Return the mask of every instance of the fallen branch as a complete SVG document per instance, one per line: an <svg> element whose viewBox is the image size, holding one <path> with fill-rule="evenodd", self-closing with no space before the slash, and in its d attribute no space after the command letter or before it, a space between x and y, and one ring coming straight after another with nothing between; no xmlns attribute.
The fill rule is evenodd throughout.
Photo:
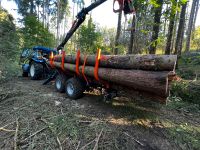
<svg viewBox="0 0 200 150"><path fill-rule="evenodd" d="M19 123L18 119L19 120L17 117L16 122L16 129L14 139L14 150L17 150L17 144L18 137Z"/></svg>
<svg viewBox="0 0 200 150"><path fill-rule="evenodd" d="M93 150L97 150L98 148L98 144L101 134L102 136L103 129L102 129L98 136L99 137L97 137L82 147L79 149L82 150L84 149L95 141L96 141L95 145L93 149Z"/></svg>
<svg viewBox="0 0 200 150"><path fill-rule="evenodd" d="M0 131L13 132L17 131L15 130L6 129L2 127L1 126Z"/></svg>
<svg viewBox="0 0 200 150"><path fill-rule="evenodd" d="M89 123L87 124L94 122L92 121L88 121L80 120L76 122L79 123Z"/></svg>
<svg viewBox="0 0 200 150"><path fill-rule="evenodd" d="M81 142L79 140L76 150L78 150L79 147Z"/></svg>
<svg viewBox="0 0 200 150"><path fill-rule="evenodd" d="M10 94L7 94L9 93L5 94L5 96L1 98L1 101L5 100L8 96Z"/></svg>
<svg viewBox="0 0 200 150"><path fill-rule="evenodd" d="M129 133L124 132L125 136L126 135L139 144L139 145L144 146L144 144L137 140L133 137L128 134Z"/></svg>
<svg viewBox="0 0 200 150"><path fill-rule="evenodd" d="M45 130L46 129L48 128L46 127L43 128L37 131L31 135L20 142L21 143L22 143L36 135L41 132Z"/></svg>
<svg viewBox="0 0 200 150"><path fill-rule="evenodd" d="M59 149L62 150L63 150L62 145L59 138L58 137L55 133L50 127L48 122L44 119L39 119L46 124L51 132L56 136L56 140L59 146Z"/></svg>
<svg viewBox="0 0 200 150"><path fill-rule="evenodd" d="M94 139L79 149L82 150L86 148L86 147L94 142L96 138Z"/></svg>
<svg viewBox="0 0 200 150"><path fill-rule="evenodd" d="M98 143L103 131L103 129L102 129L98 136L95 140L96 142L94 147L93 150L97 150L98 148Z"/></svg>
<svg viewBox="0 0 200 150"><path fill-rule="evenodd" d="M60 141L57 135L56 138L56 139L59 146L59 149L62 150L63 149Z"/></svg>

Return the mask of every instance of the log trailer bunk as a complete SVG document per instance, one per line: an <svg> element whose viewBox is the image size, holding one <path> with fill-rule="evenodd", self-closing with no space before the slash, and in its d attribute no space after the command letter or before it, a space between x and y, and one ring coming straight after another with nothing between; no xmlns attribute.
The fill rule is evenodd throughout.
<svg viewBox="0 0 200 150"><path fill-rule="evenodd" d="M95 57L95 61L93 67L93 74L89 76L85 74L85 69L87 62L87 56L81 61L81 53L79 49L73 61L74 64L66 63L66 57L70 57L69 55L65 55L65 51L62 51L61 50L63 49L65 44L66 44L73 34L84 21L86 16L89 12L108 0L98 0L93 3L87 7L82 9L77 15L75 20L71 28L66 35L66 36L59 46L58 45L57 50L62 52L60 55L56 55L51 57L47 64L56 70L56 72L42 84L46 84L55 79L55 87L58 92L65 92L70 99L77 99L83 96L84 91L90 90L92 88L97 88L101 87L104 92L104 97L106 101L118 96L127 96L129 97L134 95L138 95L142 99L141 95L146 97L147 96L149 100L157 101L158 102L165 103L168 95L168 82L171 77L175 75L174 71L169 74L165 72L166 78L166 84L166 88L161 92L154 90L153 86L148 89L150 90L144 91L136 86L131 87L126 85L126 83L117 84L113 82L108 79L107 80L103 79L99 75L99 67L102 58L106 58L108 56L102 56L99 48ZM134 13L133 0L114 0L113 5L113 11L118 12L122 11L126 14ZM119 9L114 9L115 2L118 2L119 6ZM59 63L54 61L57 59L60 59ZM155 56L151 56L153 61ZM114 59L111 56L110 59ZM137 69L135 73L137 75ZM129 80L133 80L130 77ZM175 62L176 60L172 61ZM154 78L160 78L159 77ZM172 57L175 58L177 57ZM144 76L146 75L141 75Z"/></svg>

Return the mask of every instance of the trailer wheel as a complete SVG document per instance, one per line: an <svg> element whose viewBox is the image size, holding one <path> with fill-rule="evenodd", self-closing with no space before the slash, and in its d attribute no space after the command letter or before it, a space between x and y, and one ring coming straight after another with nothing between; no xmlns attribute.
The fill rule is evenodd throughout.
<svg viewBox="0 0 200 150"><path fill-rule="evenodd" d="M65 92L65 86L67 78L64 74L59 74L56 78L55 83L55 87L57 91L61 93Z"/></svg>
<svg viewBox="0 0 200 150"><path fill-rule="evenodd" d="M67 80L65 88L65 91L67 95L70 99L75 99L75 100L82 97L83 95L84 90L85 92L85 88L84 84L80 79L76 78L71 78Z"/></svg>
<svg viewBox="0 0 200 150"><path fill-rule="evenodd" d="M30 75L32 80L37 80L41 78L43 74L43 65L39 63L32 62L30 66Z"/></svg>

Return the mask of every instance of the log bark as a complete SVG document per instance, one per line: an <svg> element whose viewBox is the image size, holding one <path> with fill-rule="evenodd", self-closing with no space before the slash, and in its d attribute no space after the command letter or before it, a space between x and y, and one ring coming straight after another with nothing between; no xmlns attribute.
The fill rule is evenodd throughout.
<svg viewBox="0 0 200 150"><path fill-rule="evenodd" d="M176 55L103 55L102 57L101 55L99 66L102 67L107 68L126 69L138 69L143 70L162 71L173 71L175 68L177 57ZM69 55L65 56L65 63L68 63L75 64L76 60L76 56L74 55ZM96 57L93 55L89 55L87 58L86 65L90 66L94 66ZM61 56L59 55L57 55L54 60L57 62L60 62L61 60ZM83 64L84 62L84 58L83 54L80 58L80 64Z"/></svg>
<svg viewBox="0 0 200 150"><path fill-rule="evenodd" d="M157 95L161 97L167 97L169 92L168 85L168 72L166 71L161 71L157 72L153 71L133 70L116 69L108 68L99 68L98 71L98 75L101 80L107 81L110 83L112 83L120 85L131 88L134 90L142 91L150 93ZM93 78L94 76L94 67L90 66L85 66L85 70L84 71L85 75ZM69 71L75 72L76 68L75 64L64 63L64 68ZM60 68L61 64L62 63L57 62L53 62L56 68ZM82 67L80 65L79 70L81 73Z"/></svg>

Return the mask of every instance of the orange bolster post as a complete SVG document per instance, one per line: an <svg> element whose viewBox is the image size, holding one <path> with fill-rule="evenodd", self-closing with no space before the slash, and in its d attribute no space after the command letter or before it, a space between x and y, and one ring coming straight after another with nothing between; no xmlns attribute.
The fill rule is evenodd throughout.
<svg viewBox="0 0 200 150"><path fill-rule="evenodd" d="M85 77L85 73L84 70L85 72L85 67L88 55L87 57L87 54L84 58L84 62L82 68L82 74L84 78L88 85L88 80L86 76Z"/></svg>
<svg viewBox="0 0 200 150"><path fill-rule="evenodd" d="M61 69L64 70L65 57L65 52L66 51L62 50L62 56L61 65Z"/></svg>
<svg viewBox="0 0 200 150"><path fill-rule="evenodd" d="M80 75L79 71L80 57L80 50L77 51L76 60L76 74L79 75Z"/></svg>
<svg viewBox="0 0 200 150"><path fill-rule="evenodd" d="M97 53L95 62L94 75L94 76L97 81L99 81L98 73L99 65L99 61L101 57L101 49L97 49Z"/></svg>
<svg viewBox="0 0 200 150"><path fill-rule="evenodd" d="M50 65L53 69L55 67L54 64L54 55L52 51L50 54Z"/></svg>

